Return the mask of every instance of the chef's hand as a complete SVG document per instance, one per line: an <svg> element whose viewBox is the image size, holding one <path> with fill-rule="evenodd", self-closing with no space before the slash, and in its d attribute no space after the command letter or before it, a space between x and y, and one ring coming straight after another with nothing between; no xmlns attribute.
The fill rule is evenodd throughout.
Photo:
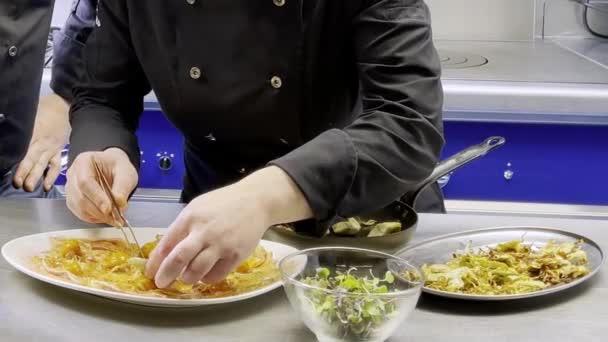
<svg viewBox="0 0 608 342"><path fill-rule="evenodd" d="M128 198L138 183L138 173L123 150L116 148L110 148L102 152L86 152L79 155L74 161L67 173L66 198L68 208L81 220L91 223L102 223L113 225L121 222L115 222L111 214L112 208L112 202L97 179L93 161L95 159L99 164L112 189L112 193L121 211L126 211Z"/></svg>
<svg viewBox="0 0 608 342"><path fill-rule="evenodd" d="M61 170L61 151L67 142L69 137L70 129L68 114L69 114L69 106L59 95L51 95L40 98L38 111L36 117L32 138L26 155L19 165L16 171L13 179L13 183L16 188L23 188L26 192L31 192L35 190L45 171L48 168L43 184L45 191L50 191Z"/></svg>
<svg viewBox="0 0 608 342"><path fill-rule="evenodd" d="M146 267L146 275L150 278L154 278L156 285L161 288L166 288L179 277L186 284L193 284L200 280L209 284L215 283L223 279L252 253L267 229L274 224L296 221L312 217L312 212L305 198L297 186L283 170L273 166L261 170L234 184L198 197L189 204L178 216L151 255Z"/></svg>

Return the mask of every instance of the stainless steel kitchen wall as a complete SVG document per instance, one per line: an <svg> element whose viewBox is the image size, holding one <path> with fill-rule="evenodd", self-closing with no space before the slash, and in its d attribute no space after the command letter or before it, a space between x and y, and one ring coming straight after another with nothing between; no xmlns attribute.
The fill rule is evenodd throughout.
<svg viewBox="0 0 608 342"><path fill-rule="evenodd" d="M530 40L534 38L535 6L535 0L426 0L432 12L435 39L466 40Z"/></svg>
<svg viewBox="0 0 608 342"><path fill-rule="evenodd" d="M583 24L583 6L575 0L425 0L432 10L434 31L436 39L462 40L530 40L536 38L587 38L592 36ZM589 23L595 30L608 35L608 0L603 5L599 0L595 0L595 5L605 9L606 14L595 10L589 10Z"/></svg>
<svg viewBox="0 0 608 342"><path fill-rule="evenodd" d="M542 38L544 33L545 38L586 38L592 36L586 28L583 21L583 6L575 0L537 0L537 21L536 34L537 38ZM605 11L605 13L596 10L590 9L588 13L589 25L596 31L608 36L608 0L603 4L597 0L594 5L599 7ZM539 23L544 23L544 30L541 24Z"/></svg>

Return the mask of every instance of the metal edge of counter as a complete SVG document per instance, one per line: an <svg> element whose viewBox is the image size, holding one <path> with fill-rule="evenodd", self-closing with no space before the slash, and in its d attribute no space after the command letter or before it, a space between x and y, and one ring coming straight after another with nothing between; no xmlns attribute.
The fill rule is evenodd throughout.
<svg viewBox="0 0 608 342"><path fill-rule="evenodd" d="M471 214L494 215L549 217L571 218L600 219L608 220L608 206L600 206L565 204L514 202L477 201L469 200L448 200L445 201L447 212L456 214ZM151 189L141 188L134 193L132 200L136 201L147 202L179 203L180 195L180 190L166 189ZM63 186L58 186L60 193L64 193Z"/></svg>
<svg viewBox="0 0 608 342"><path fill-rule="evenodd" d="M549 123L599 125L608 125L608 86L599 84L576 84L486 81L445 80L443 83L445 95L445 109L444 120L451 121L499 122L534 123Z"/></svg>
<svg viewBox="0 0 608 342"><path fill-rule="evenodd" d="M573 204L535 203L521 202L505 202L483 201L459 200L446 200L446 208L449 213L468 214L486 214L497 215L520 216L549 217L571 218L600 219L604 220L608 219L608 206L579 205Z"/></svg>
<svg viewBox="0 0 608 342"><path fill-rule="evenodd" d="M599 84L533 83L529 82L471 81L446 79L442 81L445 95L444 118L447 121L541 123L580 124L587 125L608 125L608 86ZM161 108L152 92L144 98L146 110L157 110Z"/></svg>

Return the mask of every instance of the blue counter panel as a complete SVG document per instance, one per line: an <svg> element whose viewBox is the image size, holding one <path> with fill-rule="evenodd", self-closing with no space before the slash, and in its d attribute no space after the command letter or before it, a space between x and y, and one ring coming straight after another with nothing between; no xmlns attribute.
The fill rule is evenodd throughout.
<svg viewBox="0 0 608 342"><path fill-rule="evenodd" d="M464 167L453 174L444 189L447 199L533 202L599 205L608 205L608 126L595 126L517 123L493 123L448 121L444 124L447 143L443 153L445 157L494 135L504 136L507 140L504 146ZM177 131L159 111L145 111L137 133L143 154L140 181L140 186L148 188L181 189L183 170L183 140ZM162 170L159 166L159 158L166 155L172 162L170 170ZM64 183L63 177L57 183Z"/></svg>
<svg viewBox="0 0 608 342"><path fill-rule="evenodd" d="M557 203L600 205L608 205L608 126L598 126L489 123L459 122L446 122L445 131L447 142L444 155L450 155L470 145L475 144L492 135L504 136L507 140L506 144L502 147L455 172L444 189L446 198L456 199ZM512 177L509 181L505 177L505 171L512 171Z"/></svg>
<svg viewBox="0 0 608 342"><path fill-rule="evenodd" d="M140 181L139 186L143 188L162 189L181 189L182 185L182 178L184 170L183 151L183 138L176 128L172 126L160 111L146 111L143 115L138 129L136 133L139 140L140 149L142 153L142 161L140 171ZM159 161L162 156L168 157L171 161L171 168L167 170L161 169ZM62 174L57 180L56 184L65 184L65 178Z"/></svg>
<svg viewBox="0 0 608 342"><path fill-rule="evenodd" d="M140 187L160 189L181 189L184 170L183 149L183 139L181 135L173 125L168 122L161 111L147 111L144 114L137 132L141 151L143 152L140 173ZM172 165L169 170L162 170L159 165L159 159L163 156L168 157L171 161Z"/></svg>

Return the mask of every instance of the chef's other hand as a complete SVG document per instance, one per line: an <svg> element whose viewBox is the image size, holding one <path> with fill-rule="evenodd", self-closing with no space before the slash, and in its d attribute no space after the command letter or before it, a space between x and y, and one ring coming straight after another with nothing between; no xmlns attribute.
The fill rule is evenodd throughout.
<svg viewBox="0 0 608 342"><path fill-rule="evenodd" d="M122 222L115 222L111 214L112 210L112 202L97 179L94 160L98 163L110 185L112 193L120 209L124 212L127 206L128 197L135 188L138 182L138 173L123 150L116 148L111 148L101 152L86 152L79 155L74 161L67 173L66 194L67 207L81 220L91 223L103 223L113 225L119 224Z"/></svg>
<svg viewBox="0 0 608 342"><path fill-rule="evenodd" d="M48 170L43 181L43 186L45 191L50 191L54 183L61 171L61 151L67 142L70 131L69 119L68 118L69 106L60 96L53 94L41 98L40 101L32 137L28 150L24 158L20 163L16 171L13 179L13 183L16 188L22 188L28 192L34 191L44 174L45 170Z"/></svg>
<svg viewBox="0 0 608 342"><path fill-rule="evenodd" d="M234 184L200 196L192 201L178 216L152 253L146 267L146 276L153 278L159 288L167 288L178 278L188 284L193 284L200 280L209 284L215 283L223 279L252 253L267 229L274 224L297 221L312 217L312 211L298 187L282 169L272 166L259 171Z"/></svg>

